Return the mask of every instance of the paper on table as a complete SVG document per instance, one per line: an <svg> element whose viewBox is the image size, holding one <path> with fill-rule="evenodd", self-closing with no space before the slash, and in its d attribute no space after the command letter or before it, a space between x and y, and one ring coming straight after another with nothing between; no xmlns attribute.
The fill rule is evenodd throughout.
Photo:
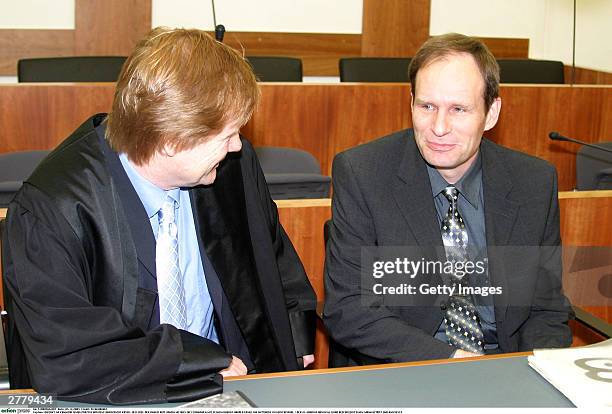
<svg viewBox="0 0 612 414"><path fill-rule="evenodd" d="M561 392L578 407L612 407L612 339L588 346L562 349L546 349L534 350L534 355L528 357L529 365L534 369Z"/></svg>

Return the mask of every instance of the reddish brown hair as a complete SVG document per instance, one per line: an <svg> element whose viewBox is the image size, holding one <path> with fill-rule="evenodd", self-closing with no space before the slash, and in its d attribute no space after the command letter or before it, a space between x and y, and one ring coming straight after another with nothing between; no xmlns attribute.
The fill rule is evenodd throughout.
<svg viewBox="0 0 612 414"><path fill-rule="evenodd" d="M259 98L259 91L255 76L250 65L237 51L215 40L201 30L189 29L170 29L161 27L154 29L140 42L124 64L117 83L112 109L109 115L106 136L114 151L126 153L133 162L140 165L146 162L166 145L170 145L179 151L191 148L212 134L221 130L229 122L237 121L240 127L250 119Z"/></svg>

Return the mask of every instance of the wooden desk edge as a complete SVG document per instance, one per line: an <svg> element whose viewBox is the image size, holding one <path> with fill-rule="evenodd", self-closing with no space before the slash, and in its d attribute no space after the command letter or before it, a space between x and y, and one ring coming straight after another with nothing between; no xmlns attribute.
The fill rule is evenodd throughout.
<svg viewBox="0 0 612 414"><path fill-rule="evenodd" d="M518 352L516 353L501 354L457 359L442 359L423 361L383 364L353 367L333 368L313 370L295 371L239 376L224 379L224 382L229 382L245 380L305 376L339 373L357 371L367 371L381 369L391 369L415 366L422 366L468 362L472 361L501 359L527 356L532 355L532 352ZM7 394L35 394L36 392L32 389L16 389L14 390L0 390L0 395Z"/></svg>
<svg viewBox="0 0 612 414"><path fill-rule="evenodd" d="M322 199L292 199L274 200L278 208L297 208L320 207L331 207L331 198L324 198ZM559 199L600 198L612 198L612 190L596 190L594 191L563 191L558 193ZM0 208L0 219L5 218L7 213L7 208Z"/></svg>
<svg viewBox="0 0 612 414"><path fill-rule="evenodd" d="M318 207L331 207L331 198L324 198L322 199L292 199L274 200L278 208L295 208Z"/></svg>
<svg viewBox="0 0 612 414"><path fill-rule="evenodd" d="M280 378L285 377L304 376L339 373L357 371L366 371L382 369L391 369L415 366L423 366L466 362L482 360L491 360L527 356L532 355L532 352L519 352L515 353L511 353L481 356L468 358L450 359L441 359L421 361L381 364L351 367L332 368L313 370L293 371L239 376L223 379L228 382L255 379Z"/></svg>

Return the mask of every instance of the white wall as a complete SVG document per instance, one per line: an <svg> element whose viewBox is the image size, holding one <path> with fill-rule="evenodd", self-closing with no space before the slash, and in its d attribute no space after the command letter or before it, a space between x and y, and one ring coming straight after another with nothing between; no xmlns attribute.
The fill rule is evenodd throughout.
<svg viewBox="0 0 612 414"><path fill-rule="evenodd" d="M451 0L431 0L430 34L435 35L453 31L475 36L510 38L530 38L529 58L560 60L567 64L572 64L573 0L465 0L458 2ZM612 72L612 0L577 0L576 65L581 67Z"/></svg>
<svg viewBox="0 0 612 414"><path fill-rule="evenodd" d="M576 27L576 65L582 67L612 72L612 0L577 0Z"/></svg>
<svg viewBox="0 0 612 414"><path fill-rule="evenodd" d="M529 56L533 58L560 60L567 64L572 63L573 0L464 0L460 2L453 0L431 0L431 12L430 31L432 35L453 31L484 37L530 38ZM323 33L361 33L363 0L215 0L217 23L223 23L228 31L316 32ZM581 67L612 72L612 0L577 0L576 64ZM74 29L74 0L0 0L0 29ZM211 0L152 0L152 26L164 25L213 29Z"/></svg>
<svg viewBox="0 0 612 414"><path fill-rule="evenodd" d="M75 29L75 0L0 0L0 29Z"/></svg>
<svg viewBox="0 0 612 414"><path fill-rule="evenodd" d="M223 24L228 31L333 33L361 33L363 0L215 0L215 7L217 24ZM152 0L152 26L162 25L174 27L192 27L213 30L212 6L210 0Z"/></svg>

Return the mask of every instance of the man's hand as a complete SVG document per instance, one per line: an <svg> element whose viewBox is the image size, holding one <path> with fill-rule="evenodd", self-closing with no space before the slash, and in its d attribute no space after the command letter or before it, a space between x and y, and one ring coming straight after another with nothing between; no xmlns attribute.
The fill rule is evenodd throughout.
<svg viewBox="0 0 612 414"><path fill-rule="evenodd" d="M462 358L473 357L482 356L482 354L474 353L467 351L459 349L454 353L454 354L452 358Z"/></svg>
<svg viewBox="0 0 612 414"><path fill-rule="evenodd" d="M233 355L230 365L225 369L219 372L224 378L227 377L238 376L247 374L247 369L243 362L237 357Z"/></svg>
<svg viewBox="0 0 612 414"><path fill-rule="evenodd" d="M301 358L303 358L303 364L304 368L306 368L313 363L314 363L315 359L313 354L308 354L310 355L305 355Z"/></svg>

